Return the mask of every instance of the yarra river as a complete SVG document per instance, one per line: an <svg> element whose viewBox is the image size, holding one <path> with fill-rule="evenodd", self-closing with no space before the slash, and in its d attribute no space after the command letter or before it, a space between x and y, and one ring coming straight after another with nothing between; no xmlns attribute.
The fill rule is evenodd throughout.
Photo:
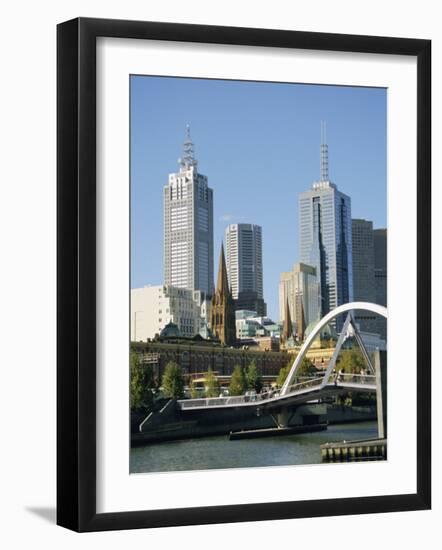
<svg viewBox="0 0 442 550"><path fill-rule="evenodd" d="M377 423L371 421L346 424L331 425L325 431L280 437L230 441L227 436L218 436L151 444L141 447L132 448L130 455L130 473L198 470L305 464L316 464L321 462L320 444L329 442L346 441L377 437Z"/></svg>

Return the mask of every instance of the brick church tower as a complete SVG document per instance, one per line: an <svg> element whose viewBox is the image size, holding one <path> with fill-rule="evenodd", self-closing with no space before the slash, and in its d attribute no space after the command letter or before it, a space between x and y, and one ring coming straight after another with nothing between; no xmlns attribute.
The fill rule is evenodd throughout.
<svg viewBox="0 0 442 550"><path fill-rule="evenodd" d="M215 293L212 298L211 307L211 329L214 335L219 339L221 343L230 346L234 345L236 341L236 328L234 302L229 287L223 245L221 245L221 250L219 262L219 266L217 284Z"/></svg>

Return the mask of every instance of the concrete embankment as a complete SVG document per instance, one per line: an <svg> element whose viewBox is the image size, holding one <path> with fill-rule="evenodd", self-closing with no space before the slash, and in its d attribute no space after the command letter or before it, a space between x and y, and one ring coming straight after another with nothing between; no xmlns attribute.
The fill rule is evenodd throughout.
<svg viewBox="0 0 442 550"><path fill-rule="evenodd" d="M376 406L343 406L331 404L327 404L327 420L328 424L339 424L356 422L376 420L377 416Z"/></svg>
<svg viewBox="0 0 442 550"><path fill-rule="evenodd" d="M148 414L142 421L132 427L131 442L132 446L136 446L165 441L220 435L228 435L232 432L241 432L248 431L252 433L262 430L278 429L277 420L277 415L262 414L258 407L194 410L187 410L183 412L177 405L175 400L169 400L161 409ZM313 431L320 426L322 430L329 423L353 422L376 419L376 411L370 408L362 407L356 408L331 406L323 403L311 403L294 408L288 411L287 428L296 428L297 433Z"/></svg>
<svg viewBox="0 0 442 550"><path fill-rule="evenodd" d="M321 450L322 462L349 462L356 461L385 460L387 457L387 441L385 438L381 439L377 439L364 440L348 441L333 443L327 443L320 446Z"/></svg>

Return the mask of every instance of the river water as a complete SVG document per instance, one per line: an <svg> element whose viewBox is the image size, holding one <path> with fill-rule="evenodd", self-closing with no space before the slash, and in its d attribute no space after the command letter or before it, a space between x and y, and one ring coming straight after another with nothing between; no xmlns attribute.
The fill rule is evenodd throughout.
<svg viewBox="0 0 442 550"><path fill-rule="evenodd" d="M232 441L226 436L207 437L147 445L143 447L132 448L130 454L130 473L178 471L271 466L305 464L316 464L321 462L320 445L324 443L377 437L377 422L360 422L359 423L331 425L325 431L287 436L268 438Z"/></svg>

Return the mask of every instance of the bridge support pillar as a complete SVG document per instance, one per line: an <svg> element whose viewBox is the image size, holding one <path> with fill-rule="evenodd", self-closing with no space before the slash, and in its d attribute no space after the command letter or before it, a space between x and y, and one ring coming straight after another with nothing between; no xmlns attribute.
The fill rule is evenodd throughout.
<svg viewBox="0 0 442 550"><path fill-rule="evenodd" d="M378 437L382 439L387 437L387 398L386 385L387 377L386 368L387 370L386 352L377 350L375 353L375 358L374 362L375 366L376 382L377 411L378 427Z"/></svg>
<svg viewBox="0 0 442 550"><path fill-rule="evenodd" d="M284 428L288 427L289 421L289 412L287 408L286 407L281 409L278 413L276 418L278 426L278 428Z"/></svg>

